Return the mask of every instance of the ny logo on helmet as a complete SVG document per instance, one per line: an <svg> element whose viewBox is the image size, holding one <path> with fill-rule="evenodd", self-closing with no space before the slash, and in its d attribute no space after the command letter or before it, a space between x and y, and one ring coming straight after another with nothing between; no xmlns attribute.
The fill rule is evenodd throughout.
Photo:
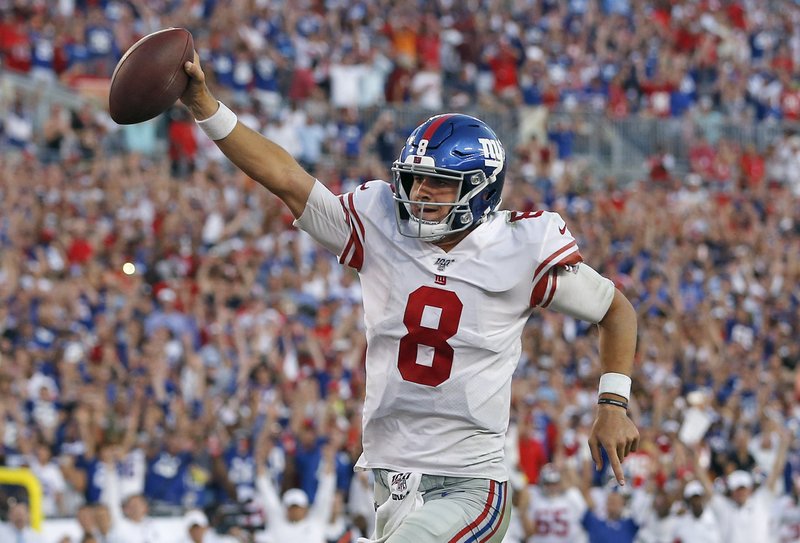
<svg viewBox="0 0 800 543"><path fill-rule="evenodd" d="M502 168L504 162L505 156L503 148L499 141L487 138L478 138L478 142L481 144L483 156L485 157L485 164L487 167Z"/></svg>

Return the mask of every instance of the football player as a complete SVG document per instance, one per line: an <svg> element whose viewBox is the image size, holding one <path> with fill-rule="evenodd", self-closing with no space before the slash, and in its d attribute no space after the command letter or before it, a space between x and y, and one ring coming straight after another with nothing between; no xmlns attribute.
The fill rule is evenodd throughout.
<svg viewBox="0 0 800 543"><path fill-rule="evenodd" d="M558 213L499 211L507 164L503 145L489 125L465 114L440 114L419 125L404 142L389 182L374 180L338 197L305 170L282 147L239 123L235 114L210 93L197 55L185 67L191 82L181 99L202 129L240 170L283 200L295 217L295 224L360 274L368 348L366 355L367 389L363 413L363 452L355 468L375 471L376 540L393 542L501 542L508 523L510 505L503 445L509 421L511 378L521 354L521 333L533 309L542 306L600 325L600 380L597 415L589 441L595 463L601 465L601 447L606 450L619 483L624 484L621 460L638 445L638 432L627 413L637 320L631 304L612 282L584 264L575 239Z"/></svg>
<svg viewBox="0 0 800 543"><path fill-rule="evenodd" d="M538 484L534 489L528 512L531 523L532 533L528 539L529 543L580 543L586 540L585 534L581 522L587 506L580 490L576 485L576 476L572 473L569 477L563 478L561 470L552 464L546 464L540 472Z"/></svg>

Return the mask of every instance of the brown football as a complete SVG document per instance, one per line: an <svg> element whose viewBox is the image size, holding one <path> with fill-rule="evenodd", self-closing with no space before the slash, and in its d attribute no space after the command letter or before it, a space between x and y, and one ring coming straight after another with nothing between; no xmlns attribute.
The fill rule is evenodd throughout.
<svg viewBox="0 0 800 543"><path fill-rule="evenodd" d="M118 63L112 75L109 96L109 110L111 117L116 123L126 125L144 122L157 116L165 111L176 102L186 89L189 79L183 68L186 61L193 60L194 54L194 45L191 33L183 28L168 28L150 34L142 38L129 48Z"/></svg>

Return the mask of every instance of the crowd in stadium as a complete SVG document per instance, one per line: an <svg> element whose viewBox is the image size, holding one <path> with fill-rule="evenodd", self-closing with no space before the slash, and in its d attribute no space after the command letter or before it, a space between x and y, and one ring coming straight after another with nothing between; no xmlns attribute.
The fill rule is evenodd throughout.
<svg viewBox="0 0 800 543"><path fill-rule="evenodd" d="M69 85L109 76L122 52L142 35L165 26L187 26L216 89L251 127L280 143L335 192L350 191L368 179L384 178L407 133L387 108L371 126L363 124L362 109L405 102L433 112L479 105L486 110L520 111L531 124L515 144L502 207L524 211L541 208L559 211L577 235L583 257L624 291L639 313L639 344L631 414L642 435L641 449L624 463L630 484L621 492L605 470L592 471L587 444L599 377L594 327L551 312L536 311L526 328L513 396L508 460L516 493L515 515L506 541L669 541L800 541L800 382L796 375L800 341L800 138L788 130L766 148L740 148L714 131L709 119L761 122L799 119L800 10L794 2L716 1L424 2L118 1L0 2L2 68ZM148 541L148 515L186 515L193 542L215 530L235 541L270 541L264 493L301 488L283 495L284 505L323 525L325 541L348 542L370 533L374 514L370 474L352 472L360 447L360 412L364 389L364 340L358 276L292 226L292 217L280 201L232 168L179 106L170 111L163 136L153 123L119 129L93 104L72 112L55 105L44 126L35 126L33 96L5 97L0 145L0 465L31 468L45 487L44 515L77 517L89 542ZM691 142L688 174L677 175L661 154L644 178L628 184L576 175L569 139L547 129L547 112L551 110L602 112L610 116L683 117L702 136ZM4 487L2 531L23 528L28 509L15 490ZM159 137L169 142L167 155L156 153ZM335 489L322 484L333 469Z"/></svg>
<svg viewBox="0 0 800 543"><path fill-rule="evenodd" d="M255 100L267 109L283 102L323 99L337 108L411 102L436 110L478 103L487 108L545 105L605 112L615 117L637 114L677 118L696 105L701 96L711 96L716 110L734 119L799 119L800 99L794 80L800 41L794 30L798 18L796 4L787 0L771 2L728 0L666 1L595 0L507 2L487 0L395 3L388 0L287 2L250 0L223 2L213 0L157 1L66 0L54 3L23 1L4 4L0 31L4 67L29 73L43 81L58 79L72 85L85 78L108 78L121 54L144 34L173 25L191 29L196 47L218 86L229 89L242 107Z"/></svg>

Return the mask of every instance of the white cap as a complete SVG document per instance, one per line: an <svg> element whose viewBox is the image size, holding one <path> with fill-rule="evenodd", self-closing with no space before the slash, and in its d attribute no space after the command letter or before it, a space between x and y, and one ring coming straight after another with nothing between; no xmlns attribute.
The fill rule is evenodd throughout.
<svg viewBox="0 0 800 543"><path fill-rule="evenodd" d="M84 355L84 350L81 344L77 342L73 341L68 343L65 348L63 354L65 362L70 363L75 363L79 362Z"/></svg>
<svg viewBox="0 0 800 543"><path fill-rule="evenodd" d="M696 496L701 496L705 494L705 489L701 482L697 480L692 480L686 484L683 493L684 499L689 499Z"/></svg>
<svg viewBox="0 0 800 543"><path fill-rule="evenodd" d="M184 516L184 521L188 529L195 525L203 527L207 527L209 525L208 520L205 514L202 511L194 509L186 512Z"/></svg>
<svg viewBox="0 0 800 543"><path fill-rule="evenodd" d="M736 470L729 474L727 478L727 485L730 490L734 490L743 487L751 489L753 485L753 478L749 472L742 470Z"/></svg>
<svg viewBox="0 0 800 543"><path fill-rule="evenodd" d="M175 291L166 287L161 289L158 293L157 297L159 301L166 302L171 302L175 301L176 297Z"/></svg>
<svg viewBox="0 0 800 543"><path fill-rule="evenodd" d="M687 175L685 179L686 184L690 186L698 187L702 185L702 178L698 173L692 172Z"/></svg>
<svg viewBox="0 0 800 543"><path fill-rule="evenodd" d="M293 488L286 491L283 495L282 501L284 506L288 508L292 506L308 507L309 503L307 494L301 489L297 488Z"/></svg>

